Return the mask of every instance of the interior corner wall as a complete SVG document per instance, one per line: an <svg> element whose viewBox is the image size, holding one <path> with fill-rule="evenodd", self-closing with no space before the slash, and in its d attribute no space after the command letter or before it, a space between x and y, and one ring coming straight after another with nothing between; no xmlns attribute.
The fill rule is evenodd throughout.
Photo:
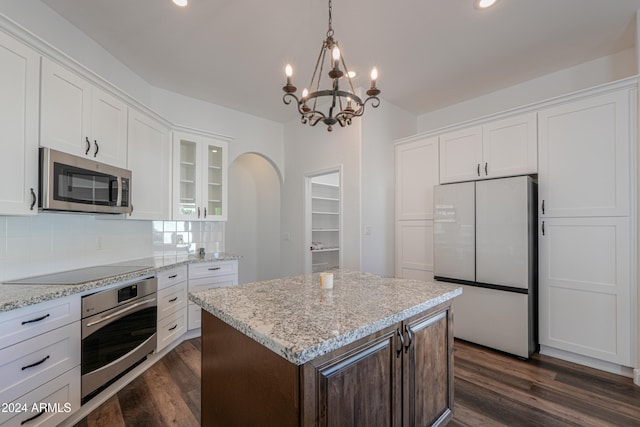
<svg viewBox="0 0 640 427"><path fill-rule="evenodd" d="M360 269L360 152L361 131L359 120L354 120L352 125L343 128L336 126L332 132L328 132L325 124L319 123L314 127L301 124L298 117L285 124L284 140L286 173L281 194L281 251L282 265L281 270L283 276L296 275L304 273L304 259L309 248L305 247L305 175L342 165L342 267L356 270Z"/></svg>
<svg viewBox="0 0 640 427"><path fill-rule="evenodd" d="M393 141L406 136L414 135L417 130L417 117L399 108L383 99L378 109L369 109L362 118L361 167L362 178L361 199L361 270L390 277L395 276L395 151Z"/></svg>
<svg viewBox="0 0 640 427"><path fill-rule="evenodd" d="M418 116L418 133L436 130L443 127L475 119L574 92L580 90L632 76L637 74L636 53L635 48L631 48L612 55L603 57L569 68L562 70L475 98L471 99L431 112Z"/></svg>

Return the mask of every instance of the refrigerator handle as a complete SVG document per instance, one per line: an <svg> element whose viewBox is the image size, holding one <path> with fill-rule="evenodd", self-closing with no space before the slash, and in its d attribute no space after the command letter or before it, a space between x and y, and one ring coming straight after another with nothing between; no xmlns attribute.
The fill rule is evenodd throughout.
<svg viewBox="0 0 640 427"><path fill-rule="evenodd" d="M542 235L545 236L545 224L543 220L542 223Z"/></svg>

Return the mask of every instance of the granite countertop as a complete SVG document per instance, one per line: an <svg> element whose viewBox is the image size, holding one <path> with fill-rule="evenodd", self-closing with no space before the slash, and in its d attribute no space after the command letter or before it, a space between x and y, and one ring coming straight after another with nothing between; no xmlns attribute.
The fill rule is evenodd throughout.
<svg viewBox="0 0 640 427"><path fill-rule="evenodd" d="M403 279L387 278L372 274L346 270L334 270L334 287L330 291L319 287L319 274L291 277L190 293L189 299L223 321L296 365L301 365L320 356L424 311L461 294L462 288L454 285Z"/></svg>
<svg viewBox="0 0 640 427"><path fill-rule="evenodd" d="M169 259L152 257L119 262L108 265L129 266L139 266L140 269L130 273L116 275L73 285L49 285L0 283L0 313L63 297L69 295L86 292L113 284L153 275L157 272L192 263L215 262L240 259L237 255L220 253L216 258L211 254L207 254L203 257L192 255Z"/></svg>

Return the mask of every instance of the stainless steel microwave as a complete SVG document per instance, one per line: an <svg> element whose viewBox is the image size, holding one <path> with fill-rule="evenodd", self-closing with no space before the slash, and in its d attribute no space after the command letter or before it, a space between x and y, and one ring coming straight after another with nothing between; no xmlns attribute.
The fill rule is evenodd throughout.
<svg viewBox="0 0 640 427"><path fill-rule="evenodd" d="M39 210L118 214L131 212L131 171L99 162L92 159L76 156L45 147L39 147Z"/></svg>

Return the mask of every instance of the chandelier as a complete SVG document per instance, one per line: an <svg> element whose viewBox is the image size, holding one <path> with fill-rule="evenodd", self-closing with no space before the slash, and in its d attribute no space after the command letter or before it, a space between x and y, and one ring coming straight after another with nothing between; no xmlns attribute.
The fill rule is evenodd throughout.
<svg viewBox="0 0 640 427"><path fill-rule="evenodd" d="M331 132L336 122L342 127L351 124L352 118L363 116L366 103L370 101L373 108L377 108L381 102L378 97L380 90L376 88L377 68L373 68L371 74L371 87L365 92L368 96L364 101L356 94L351 80L354 75L348 69L338 43L333 37L334 33L332 26L332 2L329 0L328 30L320 51L311 80L309 87L313 92L304 89L300 99L295 94L297 89L291 82L293 71L291 65L287 64L285 71L286 77L286 84L283 88L283 101L287 106L294 100L301 116L301 123L314 126L321 121L327 126L327 130ZM331 86L327 89L320 89L327 51L331 52L327 66ZM344 77L346 81L347 90L340 88L340 80ZM323 112L318 109L327 104L328 102L328 111ZM317 106L319 99L321 106Z"/></svg>

